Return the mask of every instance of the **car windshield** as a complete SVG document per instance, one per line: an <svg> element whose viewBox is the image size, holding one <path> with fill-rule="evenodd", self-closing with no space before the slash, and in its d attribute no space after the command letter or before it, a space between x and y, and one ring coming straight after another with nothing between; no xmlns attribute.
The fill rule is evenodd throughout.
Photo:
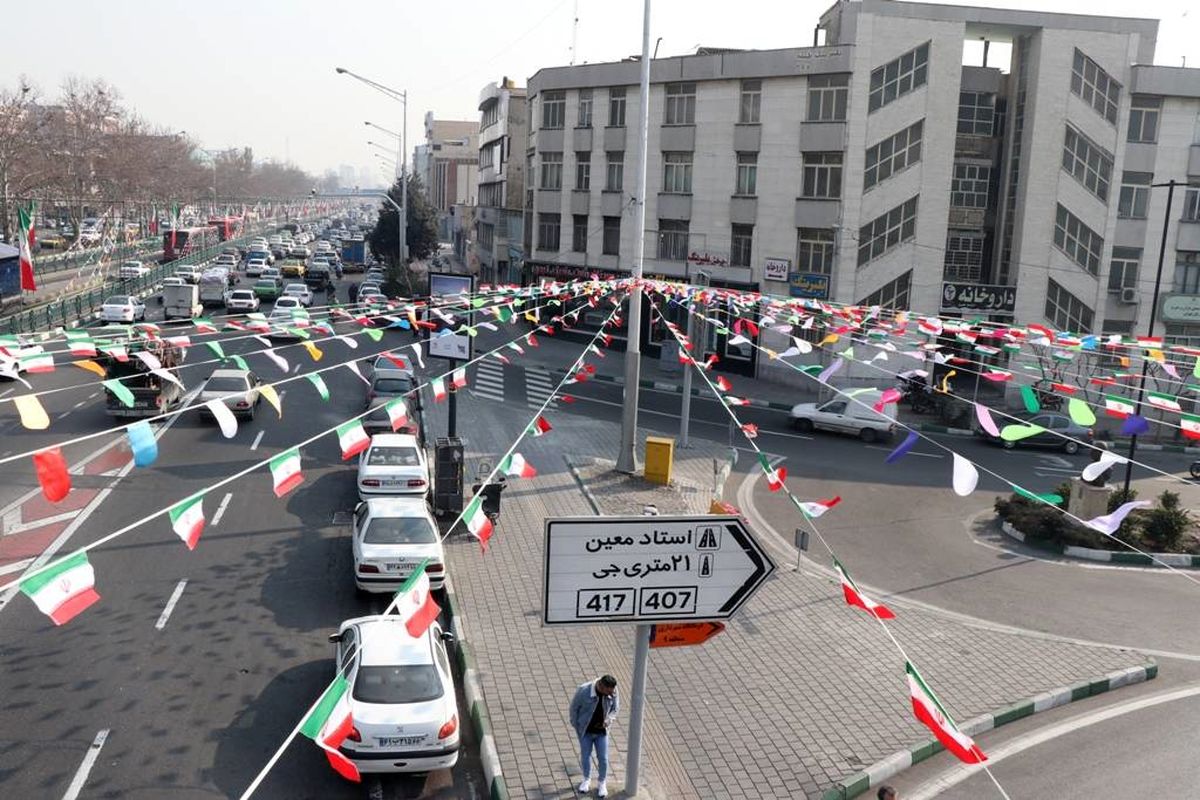
<svg viewBox="0 0 1200 800"><path fill-rule="evenodd" d="M129 296L114 296L107 299L104 303L104 305L128 305L130 300Z"/></svg>
<svg viewBox="0 0 1200 800"><path fill-rule="evenodd" d="M246 290L236 290L231 295L231 299L236 300L253 300L253 293Z"/></svg>
<svg viewBox="0 0 1200 800"><path fill-rule="evenodd" d="M432 663L422 665L364 666L359 669L353 691L354 699L362 702L385 704L428 702L441 697L444 691L438 674Z"/></svg>
<svg viewBox="0 0 1200 800"><path fill-rule="evenodd" d="M367 528L363 536L363 543L370 544L402 545L407 544L432 544L438 542L438 534L430 521L422 517L377 517L369 520Z"/></svg>
<svg viewBox="0 0 1200 800"><path fill-rule="evenodd" d="M371 447L367 455L367 466L405 467L410 466L420 466L418 451L411 447Z"/></svg>
<svg viewBox="0 0 1200 800"><path fill-rule="evenodd" d="M276 283L272 280L265 280L259 281L255 284L256 287L267 288L276 288Z"/></svg>
<svg viewBox="0 0 1200 800"><path fill-rule="evenodd" d="M406 393L413 388L413 384L410 379L402 378L386 378L378 380L374 383L372 388L375 393L381 395L394 395Z"/></svg>
<svg viewBox="0 0 1200 800"><path fill-rule="evenodd" d="M241 392L247 390L247 383L245 379L240 377L226 376L216 376L209 379L205 387L205 391L236 392Z"/></svg>

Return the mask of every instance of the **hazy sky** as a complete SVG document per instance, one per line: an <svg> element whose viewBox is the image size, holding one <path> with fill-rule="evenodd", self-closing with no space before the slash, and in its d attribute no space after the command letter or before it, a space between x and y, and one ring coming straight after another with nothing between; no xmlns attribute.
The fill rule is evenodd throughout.
<svg viewBox="0 0 1200 800"><path fill-rule="evenodd" d="M413 145L423 139L422 117L431 109L438 118L476 119L478 94L483 85L507 75L521 83L539 68L570 63L573 10L578 7L578 61L609 61L640 52L642 0L459 0L447 4L401 0L152 0L63 0L49 9L41 3L5 2L4 29L9 33L0 52L0 83L11 85L22 72L51 97L67 75L104 78L119 89L126 103L152 122L186 131L205 148L251 145L258 157L289 158L304 168L317 173L340 164L377 167L366 140L387 137L362 125L368 119L395 130L401 126L401 105L333 70L338 65L409 92L408 133ZM737 0L654 0L652 40L663 36L659 56L689 53L698 45L765 49L809 44L816 21L832 0ZM1178 67L1184 57L1200 68L1200 7L1192 0L993 0L979 5L1120 16L1137 15L1161 19L1156 63Z"/></svg>

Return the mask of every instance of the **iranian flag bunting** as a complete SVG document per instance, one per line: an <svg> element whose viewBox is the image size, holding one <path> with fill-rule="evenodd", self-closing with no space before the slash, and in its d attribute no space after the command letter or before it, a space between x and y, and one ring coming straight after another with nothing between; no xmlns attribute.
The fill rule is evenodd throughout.
<svg viewBox="0 0 1200 800"><path fill-rule="evenodd" d="M769 491L776 492L783 488L787 473L785 467L772 468L766 455L759 452L759 461L762 468L767 477Z"/></svg>
<svg viewBox="0 0 1200 800"><path fill-rule="evenodd" d="M1119 419L1123 419L1135 413L1135 408L1132 402L1119 396L1104 394L1105 410L1106 414Z"/></svg>
<svg viewBox="0 0 1200 800"><path fill-rule="evenodd" d="M543 436L553 429L550 424L544 417L539 415L539 416L532 425L529 430L535 437Z"/></svg>
<svg viewBox="0 0 1200 800"><path fill-rule="evenodd" d="M1148 402L1152 407L1175 412L1181 412L1181 406L1177 399L1173 396L1166 394L1154 392L1147 392L1146 396Z"/></svg>
<svg viewBox="0 0 1200 800"><path fill-rule="evenodd" d="M196 332L201 334L208 333L215 333L219 331L214 324L209 320L205 318L195 318L193 322Z"/></svg>
<svg viewBox="0 0 1200 800"><path fill-rule="evenodd" d="M324 751L331 766L344 778L356 782L361 780L358 769L353 762L339 752L338 748L353 728L349 698L349 683L340 673L327 689L302 723L300 732L315 742Z"/></svg>
<svg viewBox="0 0 1200 800"><path fill-rule="evenodd" d="M21 356L20 360L21 368L30 373L42 373L53 372L55 369L53 355L47 351L40 353L33 353Z"/></svg>
<svg viewBox="0 0 1200 800"><path fill-rule="evenodd" d="M537 475L537 470L519 453L513 453L505 458L500 467L508 477L532 478Z"/></svg>
<svg viewBox="0 0 1200 800"><path fill-rule="evenodd" d="M360 453L370 445L370 438L364 429L360 420L354 419L336 428L343 461L347 460Z"/></svg>
<svg viewBox="0 0 1200 800"><path fill-rule="evenodd" d="M486 550L488 542L493 532L493 524L482 509L482 500L481 496L476 496L469 504L463 516L470 534L480 541L482 549Z"/></svg>
<svg viewBox="0 0 1200 800"><path fill-rule="evenodd" d="M895 619L895 614L888 607L872 600L859 589L857 585L849 575L839 561L835 558L833 563L841 582L845 601L848 605L862 609L878 619Z"/></svg>
<svg viewBox="0 0 1200 800"><path fill-rule="evenodd" d="M326 384L319 373L308 373L305 377L313 384L322 400L327 402L330 398L330 394Z"/></svg>
<svg viewBox="0 0 1200 800"><path fill-rule="evenodd" d="M67 331L66 338L72 355L83 357L94 357L96 353L95 345L87 332L75 331Z"/></svg>
<svg viewBox="0 0 1200 800"><path fill-rule="evenodd" d="M799 502L797 504L800 510L810 519L816 519L841 502L841 496L835 496L831 498L822 499L815 501Z"/></svg>
<svg viewBox="0 0 1200 800"><path fill-rule="evenodd" d="M100 599L94 588L94 571L87 558L86 552L81 551L52 564L34 575L20 581L19 589L29 597L41 611L51 618L55 625L63 625Z"/></svg>
<svg viewBox="0 0 1200 800"><path fill-rule="evenodd" d="M1182 434L1187 438L1195 440L1200 440L1200 416L1183 413L1181 416L1181 422L1180 426Z"/></svg>
<svg viewBox="0 0 1200 800"><path fill-rule="evenodd" d="M28 209L18 207L18 236L20 287L22 291L36 291L36 285L33 268L32 249L35 239L35 231L32 216L32 206Z"/></svg>
<svg viewBox="0 0 1200 800"><path fill-rule="evenodd" d="M406 405L403 397L396 397L385 403L384 407L389 419L393 433L397 431L407 423L408 418Z"/></svg>
<svg viewBox="0 0 1200 800"><path fill-rule="evenodd" d="M440 614L441 609L432 597L429 577L426 570L430 559L426 559L417 566L412 574L397 593L395 602L398 613L404 621L407 632L414 638L420 638Z"/></svg>
<svg viewBox="0 0 1200 800"><path fill-rule="evenodd" d="M726 392L730 391L733 388L729 381L723 376L718 375L715 380L715 384L721 391Z"/></svg>
<svg viewBox="0 0 1200 800"><path fill-rule="evenodd" d="M911 662L906 662L906 671L914 713L918 720L926 725L944 747L965 763L982 763L988 759L971 737L960 731L948 715L931 689Z"/></svg>
<svg viewBox="0 0 1200 800"><path fill-rule="evenodd" d="M467 375L465 367L454 370L451 376L451 386L456 389L461 389L467 385Z"/></svg>
<svg viewBox="0 0 1200 800"><path fill-rule="evenodd" d="M440 402L446 398L447 394L444 379L437 377L431 380L431 386L434 396L435 402Z"/></svg>
<svg viewBox="0 0 1200 800"><path fill-rule="evenodd" d="M200 537L206 522L203 507L203 495L185 500L169 509L169 515L174 531L190 550L194 550Z"/></svg>
<svg viewBox="0 0 1200 800"><path fill-rule="evenodd" d="M269 461L269 465L272 473L274 493L277 497L281 497L303 482L300 454L298 448L290 448Z"/></svg>

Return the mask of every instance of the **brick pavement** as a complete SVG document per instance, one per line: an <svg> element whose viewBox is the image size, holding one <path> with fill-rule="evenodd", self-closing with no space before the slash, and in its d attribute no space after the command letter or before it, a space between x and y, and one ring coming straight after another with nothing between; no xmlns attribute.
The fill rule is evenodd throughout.
<svg viewBox="0 0 1200 800"><path fill-rule="evenodd" d="M729 624L727 632L703 646L653 651L650 661L643 796L682 798L815 798L842 777L929 736L911 715L901 660L872 619L845 606L835 582L782 568ZM639 513L644 502L655 502L665 514L681 506L703 511L712 479L712 459L728 453L724 448L677 451L676 474L679 485L696 491L671 494L603 474L617 442L617 425L562 409L548 416L555 428L548 436L524 441L519 450L540 472L533 480L511 482L503 497L502 514L489 552L481 556L475 543L457 534L447 542L450 570L462 608L465 637L474 650L508 788L514 797L542 798L571 797L578 774L576 745L565 715L570 693L578 683L608 671L628 690L633 647L631 626L543 627L540 623L543 519L592 512L563 455L593 484L595 500L606 510ZM966 720L1055 687L1147 662L1140 653L1095 648L973 628L919 610L905 609L891 627L957 720ZM469 477L481 456L493 461L527 422L525 409L498 412L495 405L466 395L460 399ZM624 783L625 713L613 740L613 786ZM430 408L434 430L444 430L444 405Z"/></svg>

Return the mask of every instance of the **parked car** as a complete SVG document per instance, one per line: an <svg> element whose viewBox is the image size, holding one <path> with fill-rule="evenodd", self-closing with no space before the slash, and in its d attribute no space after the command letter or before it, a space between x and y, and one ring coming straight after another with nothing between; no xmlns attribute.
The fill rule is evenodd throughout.
<svg viewBox="0 0 1200 800"><path fill-rule="evenodd" d="M445 578L445 558L438 528L423 497L403 497L373 497L358 504L355 509L352 533L352 551L356 586L360 591L395 593L410 576L414 568L428 557L429 563L426 569L432 588L441 588Z"/></svg>
<svg viewBox="0 0 1200 800"><path fill-rule="evenodd" d="M100 319L105 322L125 322L144 321L146 312L144 303L135 296L125 295L116 295L107 298L101 306Z"/></svg>
<svg viewBox="0 0 1200 800"><path fill-rule="evenodd" d="M1068 415L1055 412L1040 412L1035 414L1024 413L1012 415L1021 421L1009 423L1039 426L1047 430L1022 439L1011 442L994 436L981 429L976 429L975 434L1007 449L1018 447L1042 447L1062 449L1068 456L1078 452L1084 443L1090 445L1093 441L1094 433L1093 429L1078 425Z"/></svg>
<svg viewBox="0 0 1200 800"><path fill-rule="evenodd" d="M416 437L410 434L381 433L373 436L369 447L359 455L357 485L361 500L376 495L415 495L424 497L431 487L426 456Z"/></svg>
<svg viewBox="0 0 1200 800"><path fill-rule="evenodd" d="M226 308L231 311L253 312L259 310L261 302L254 290L239 289L230 292L226 299Z"/></svg>
<svg viewBox="0 0 1200 800"><path fill-rule="evenodd" d="M451 768L457 763L460 744L460 727L455 689L445 644L455 638L433 622L422 636L413 637L406 632L404 620L395 614L363 617L346 620L329 640L336 643L335 673L344 676L348 682L353 728L338 750L362 772L426 772Z"/></svg>
<svg viewBox="0 0 1200 800"><path fill-rule="evenodd" d="M150 273L150 268L146 266L140 260L129 260L122 263L118 270L118 277L122 279L134 279Z"/></svg>
<svg viewBox="0 0 1200 800"><path fill-rule="evenodd" d="M408 394L417 386L412 370L398 369L393 366L385 368L377 362L369 378L370 382L366 396L365 407L370 408L396 397L405 397L410 419L404 431L415 434L419 429L420 398L419 393ZM375 430L391 431L391 424L386 410L380 407L362 419L362 424L368 432Z"/></svg>
<svg viewBox="0 0 1200 800"><path fill-rule="evenodd" d="M313 295L312 291L307 284L301 283L290 283L284 288L282 297L293 297L299 301L300 305L306 308L312 305L313 301Z"/></svg>
<svg viewBox="0 0 1200 800"><path fill-rule="evenodd" d="M856 435L867 443L892 436L895 429L896 407L894 403L885 405L882 412L877 412L871 407L880 400L882 393L876 391L857 394L853 399L838 397L823 403L801 403L794 406L789 414L794 426L800 432L810 432L816 429Z"/></svg>
<svg viewBox="0 0 1200 800"><path fill-rule="evenodd" d="M274 278L269 278L261 277L252 285L252 292L260 301L275 300L280 296L280 283L278 279Z"/></svg>
<svg viewBox="0 0 1200 800"><path fill-rule="evenodd" d="M205 405L209 400L219 399L234 413L248 419L254 418L256 408L261 400L260 380L256 374L248 370L219 368L215 370L202 388L195 402L200 405L201 417L212 418L212 413Z"/></svg>

